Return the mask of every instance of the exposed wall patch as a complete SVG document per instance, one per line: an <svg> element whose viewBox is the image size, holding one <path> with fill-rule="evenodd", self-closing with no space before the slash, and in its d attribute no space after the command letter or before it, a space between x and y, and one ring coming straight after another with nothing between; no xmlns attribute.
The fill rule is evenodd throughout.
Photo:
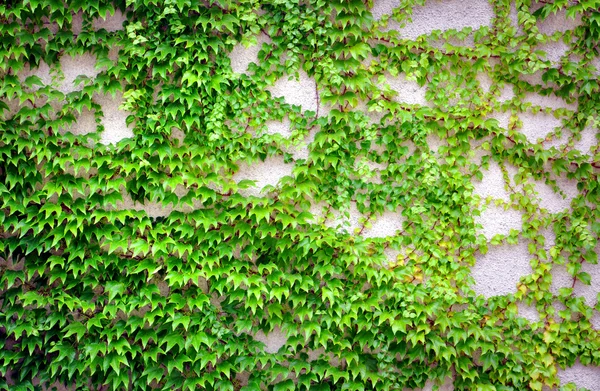
<svg viewBox="0 0 600 391"><path fill-rule="evenodd" d="M530 256L526 244L520 244L516 245L503 245L490 247L487 254L477 256L477 260L475 265L471 270L471 275L475 280L475 284L473 288L477 294L481 294L487 297L509 294L514 294L517 290L517 285L521 277L532 273L530 262Z"/></svg>

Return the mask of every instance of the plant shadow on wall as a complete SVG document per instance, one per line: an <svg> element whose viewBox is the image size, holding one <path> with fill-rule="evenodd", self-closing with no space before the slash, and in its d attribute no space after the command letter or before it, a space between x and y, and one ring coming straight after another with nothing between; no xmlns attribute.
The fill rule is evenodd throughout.
<svg viewBox="0 0 600 391"><path fill-rule="evenodd" d="M70 1L32 0L0 4L0 389L67 389L348 390L454 389L458 390L597 389L600 363L598 237L600 232L598 123L600 15L597 1L400 1L200 2L185 0Z"/></svg>

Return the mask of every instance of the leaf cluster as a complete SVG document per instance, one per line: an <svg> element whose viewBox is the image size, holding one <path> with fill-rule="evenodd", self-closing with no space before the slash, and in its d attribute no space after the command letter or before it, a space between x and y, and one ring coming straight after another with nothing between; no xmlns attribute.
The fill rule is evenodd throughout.
<svg viewBox="0 0 600 391"><path fill-rule="evenodd" d="M371 1L325 1L61 0L24 0L0 4L0 389L37 390L61 384L77 389L336 390L393 390L423 387L429 378L439 385L450 376L456 390L519 390L558 386L557 368L580 363L600 366L600 336L591 323L600 310L574 294L574 287L592 284L588 266L598 264L600 151L596 142L587 155L573 147L586 128L598 129L600 86L592 62L600 55L600 17L597 0L541 2L534 8L529 0L492 2L496 16L490 28L435 31L410 41L386 26L406 24L421 0L401 0L391 15L375 20ZM487 298L475 293L470 271L477 257L497 245L527 242L533 273L522 278L514 294ZM502 205L523 213L522 229L486 240L476 217L490 202L474 194L473 184L492 161L501 164L511 199ZM257 195L249 194L250 180L233 180L243 163L258 164L275 156L294 166L291 174ZM303 72L315 81L318 112L305 111L268 92L277 79L298 77ZM539 207L532 181L543 181L560 193L561 177L577 182L578 193L567 212L553 213ZM134 136L110 145L101 143L106 124L101 97L120 97ZM563 125L535 143L522 134L518 113L551 111ZM85 54L95 56L97 75L76 77L72 91L63 89L62 59ZM245 75L234 73L229 55L237 44L252 44L260 33L269 37ZM582 22L562 36L541 34L536 24L559 11ZM425 89L428 106L409 103L386 81L401 76ZM401 211L403 228L381 239L365 235L380 215ZM529 93L576 102L576 109L548 109L526 102ZM549 61L538 47L561 40L569 47L559 63ZM572 286L552 292L552 271L563 266L572 277ZM291 137L266 133L269 121L290 121ZM362 215L357 227L331 223L354 208ZM541 320L530 323L518 314L517 303L536 307ZM123 30L96 28L100 20L124 14ZM266 348L256 333L285 335L280 348ZM95 124L81 132L71 131L85 111L93 114ZM511 113L507 128L490 118L497 111ZM314 134L304 157L289 153ZM500 88L513 85L514 99L500 101ZM483 72L494 82L488 91L478 81ZM548 247L542 230L553 230L556 242ZM511 5L518 13L518 27L510 24ZM561 147L546 147L563 136L568 140ZM48 66L52 82L38 75ZM508 179L507 166L517 167L517 174ZM524 81L537 72L541 83ZM472 38L473 46L459 43Z"/></svg>

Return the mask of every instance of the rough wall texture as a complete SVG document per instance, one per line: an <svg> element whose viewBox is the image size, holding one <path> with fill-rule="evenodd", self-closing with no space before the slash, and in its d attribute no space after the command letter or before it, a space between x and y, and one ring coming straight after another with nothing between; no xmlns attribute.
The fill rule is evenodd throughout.
<svg viewBox="0 0 600 391"><path fill-rule="evenodd" d="M486 0L468 1L427 1L425 6L414 8L411 22L401 28L393 22L388 24L389 28L398 28L402 37L414 39L433 30L461 29L465 27L477 28L490 25L494 15L491 5ZM492 247L486 255L480 255L471 273L476 282L474 290L487 297L515 292L520 278L532 272L526 242L522 241L515 245ZM316 110L317 105L314 82L302 72L298 80L278 80L271 90L274 96L283 96L286 102L301 106L303 110ZM508 120L522 122L522 131L531 142L542 140L561 126L561 119L549 114L524 111L505 116L504 126L508 126ZM509 234L510 230L521 230L522 214L509 208L490 206L482 214L479 219L484 235L490 239L497 234ZM505 179L499 165L493 162L485 172L482 181L474 181L475 193L484 198L489 197L507 202L510 201L511 174ZM565 193L564 198L557 194L547 185L541 182L533 183L537 192L536 199L540 208L544 208L554 214L570 207L570 202L577 193L576 182L565 180L558 184ZM410 104L427 105L426 90L415 82L408 80L402 75L386 79L392 89L398 92L398 100ZM573 382L579 386L600 391L600 368L577 365L559 372L563 382ZM259 186L276 182L275 175L285 175L286 170L281 162L269 169L263 167L238 173L240 177L256 179ZM595 305L596 295L600 290L600 265L591 265L586 271L592 275L592 285L587 287L577 282L574 293L584 297L589 306ZM363 232L365 236L380 236L393 235L401 224L401 216L385 215L375 221L370 231ZM572 29L577 26L579 21L566 19L564 13L559 13L539 24L540 32L545 34ZM576 110L576 105L557 98L528 93L525 97L525 101L544 108ZM232 53L231 57L235 72L245 72L249 63L257 61L257 48L253 47L245 49L240 45ZM511 100L514 96L511 86L496 86L486 74L480 74L479 79L485 91L496 90L496 101L501 102ZM598 142L595 137L598 129L586 128L575 147L584 153ZM557 291L560 287L570 286L572 278L564 268L557 267L553 272L552 289ZM372 11L375 19L390 14L397 3L392 0L376 0ZM559 61L568 47L560 41L543 47L551 61ZM274 333L267 336L261 335L261 340L267 344L267 349L275 349L282 344L283 333ZM535 308L520 304L518 312L531 322L539 321L539 317ZM361 217L355 209L351 213L350 222L357 222ZM557 146L567 141L558 139L550 142L548 146ZM595 327L600 327L600 315L596 314ZM547 232L547 242L553 242L552 233ZM451 384L443 384L442 389L452 389ZM514 12L513 23L519 25ZM267 40L262 36L258 44Z"/></svg>
<svg viewBox="0 0 600 391"><path fill-rule="evenodd" d="M414 9L411 22L402 27L391 21L388 25L388 29L399 29L402 38L413 39L436 30L489 27L494 16L492 6L485 0L452 0L446 1L428 0L425 5ZM515 189L514 176L518 174L516 168L492 162L483 172L483 179L473 181L474 193L483 200L491 199L478 219L483 234L490 240L497 234L507 235L513 230L520 231L523 222L521 212L501 203L509 203L511 194ZM527 240L522 239L515 245L490 246L488 254L479 254L472 270L476 292L486 297L514 293L521 278L531 273ZM134 135L126 120L130 113L119 109L124 97L118 94L114 96L97 96L96 101L102 108L102 113L84 110L72 128L64 130L82 134L95 130L98 125L104 126L101 142L108 145ZM554 135L561 125L561 115L556 115L516 109L495 112L491 115L504 127L519 123L522 133L532 142L545 142L548 147L561 145L569 140ZM75 82L79 75L94 77L98 72L95 58L89 55L66 57L61 62L62 75L53 75L45 64L34 70L27 70L22 73L22 79L35 73L45 83L55 82L61 91L68 92L80 88ZM273 96L281 97L288 103L300 106L302 110L326 112L327 108L319 102L315 81L301 71L298 79L279 78L269 89ZM245 179L256 180L256 185L246 190L247 194L258 195L267 186L276 186L281 179L292 174L293 165L277 158L270 158L261 163L249 166L243 162L234 177L237 182ZM541 182L531 182L537 192L533 198L538 205L554 214L570 208L570 202L577 193L576 182L565 179L557 183L565 196L558 195L547 185ZM427 105L427 90L401 74L387 79L390 88L398 93L397 99L408 104ZM578 363L572 367L559 370L561 379L592 390L600 390L600 368L584 366ZM383 237L392 235L402 227L402 215L397 211L373 217L371 227L360 234L369 237ZM245 73L252 62L256 63L259 49L263 42L270 42L264 34L258 37L258 44L247 48L239 44L231 54L231 62L234 73ZM589 287L577 282L574 287L575 295L583 297L588 305L595 306L600 287L600 265L586 265L585 270L592 276ZM478 76L481 89L497 103L510 102L514 99L513 85L496 85L487 74L483 73ZM541 33L546 34L573 29L580 21L566 19L564 12L552 16L538 26ZM576 105L555 97L549 97L528 93L524 100L542 108L575 110ZM346 218L340 213L334 212L335 217L325 223L353 232L360 220L366 218L359 213L354 205L349 205L350 217ZM255 335L256 339L265 343L267 352L275 352L285 343L285 333L279 329L267 335L261 332ZM142 209L154 217L167 215L173 209L154 203L138 204L126 199L120 207ZM574 142L575 148L586 154L597 142L598 129L590 126ZM557 266L552 269L552 292L572 285L572 278L563 267ZM394 0L376 0L372 11L376 20L389 15L397 4ZM267 133L287 138L292 134L288 119L267 124ZM550 61L559 61L565 53L566 45L561 42L554 42L544 46ZM303 142L288 149L295 159L302 159L308 155L307 146L315 135L310 133ZM97 28L119 29L124 21L122 13L106 20L99 20L93 25ZM540 321L535 308L521 302L518 313L530 322ZM384 167L366 161L356 163L366 165L373 175L372 180L381 180L377 175ZM539 74L526 75L527 81L542 84ZM553 232L546 232L546 244L549 249L554 241ZM431 139L431 148L437 150L444 141ZM596 312L594 327L600 329L600 315ZM451 382L445 382L441 389L452 390ZM473 160L480 159L486 154L479 150ZM512 22L518 26L516 10L512 16ZM426 391L434 385L428 384ZM469 45L468 38L463 44Z"/></svg>

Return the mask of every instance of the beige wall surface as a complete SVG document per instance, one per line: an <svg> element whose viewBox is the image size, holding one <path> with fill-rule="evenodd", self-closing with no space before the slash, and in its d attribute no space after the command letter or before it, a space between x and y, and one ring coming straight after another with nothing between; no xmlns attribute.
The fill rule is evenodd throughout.
<svg viewBox="0 0 600 391"><path fill-rule="evenodd" d="M469 27L476 29L482 26L491 26L495 14L488 0L429 0L422 6L415 7L411 22L401 28L397 22L389 21L387 29L397 29L403 38L414 39L435 29L444 30ZM490 246L488 254L477 256L477 262L471 271L476 283L474 288L477 293L487 297L515 293L520 278L532 272L527 242L523 240L515 245ZM561 120L550 114L519 111L512 120L510 113L498 111L492 115L503 127L507 127L510 121L520 120L522 124L521 130L531 142L544 138L562 124ZM275 96L282 96L287 103L303 106L303 110L316 110L315 82L301 71L298 80L279 79L270 91ZM516 210L490 205L478 218L483 234L489 239L498 234L509 234L511 229L521 230L522 213ZM538 181L533 183L537 192L536 201L540 207L556 214L569 209L571 200L579 194L575 182L565 179L557 183L564 193L564 197L554 192L550 186ZM511 183L507 183L498 164L492 161L481 181L474 181L475 193L483 199L488 197L509 202ZM584 366L578 362L572 367L558 370L562 383L573 382L578 386L600 391L600 368ZM407 79L402 74L397 77L388 77L389 86L399 93L398 100L406 103L428 105L425 95L426 89L415 82ZM272 162L271 168L245 168L237 174L239 178L257 179L259 187L277 182L277 175L286 175L283 162ZM399 213L382 215L375 221L372 228L363 232L366 237L382 237L394 235L403 218ZM592 283L589 287L579 282L575 284L574 294L585 298L587 304L593 307L596 303L596 296L600 289L600 265L586 265L586 270L592 277ZM567 18L564 12L560 12L539 23L540 33L547 34L574 29L581 21ZM245 73L249 64L257 61L258 46L247 48L239 44L230 55L234 72ZM525 101L544 108L577 110L577 103L569 103L555 96L544 96L529 92L525 97ZM479 74L478 78L481 88L488 93L492 88L498 90L495 98L497 102L509 101L515 96L511 85L495 85L489 75ZM598 124L585 129L573 147L584 153L589 153L591 148L597 145ZM557 293L559 288L571 286L572 280L565 267L556 266L553 270L552 292ZM392 0L375 0L372 10L373 16L377 19L390 14L399 2ZM564 56L569 47L560 41L542 48L550 61L557 62ZM275 332L270 335L261 337L269 349L276 349L284 343L285 337L281 332ZM518 307L520 315L532 323L540 320L536 309L521 302ZM349 232L357 227L361 215L355 208L351 208ZM526 75L531 84L542 84L541 74ZM548 230L545 234L548 249L554 244L554 233ZM548 147L558 147L568 141L560 138L547 143ZM595 310L594 327L600 330L600 314ZM517 12L513 5L511 22L518 27ZM284 124L279 124L276 130L285 135L290 133ZM508 166L509 182L516 174L516 167ZM432 139L430 147L435 150L444 140ZM452 390L451 382L446 382L441 389ZM263 35L259 39L259 43L268 42L269 38ZM473 45L468 37L462 45ZM424 390L430 390L434 383L430 383ZM371 169L377 170L375 163L371 163Z"/></svg>
<svg viewBox="0 0 600 391"><path fill-rule="evenodd" d="M414 39L435 29L445 30L472 27L490 26L494 17L493 8L487 0L428 0L424 6L416 7L410 23L402 27L392 20L387 24L387 29L398 29L402 37ZM516 245L490 246L488 254L477 256L477 261L472 270L476 292L486 297L515 293L520 278L532 272L526 241L522 240ZM478 218L482 232L489 240L495 235L521 229L522 215L519 211L498 206L483 206L483 199L490 198L510 202L510 192L515 190L512 182L517 169L509 165L502 167L493 162L485 172L482 180L473 182L475 194L481 197L483 212ZM326 115L328 108L318 102L315 80L301 71L298 79L281 78L269 88L272 95L282 97L288 103L300 106L304 110L320 111L321 115ZM93 55L72 56L61 59L62 80L56 79L45 64L34 70L26 69L20 76L24 78L35 73L46 83L56 83L60 91L67 92L81 88L72 83L79 74L94 77L98 72ZM283 158L270 158L261 163L252 165L242 164L234 179L238 181L244 179L256 180L256 186L247 190L248 194L259 194L266 185L276 186L283 177L291 175L294 165L284 163ZM123 95L95 97L104 114L102 124L105 128L100 142L109 145L133 135L132 127L127 125L126 118L131 114L120 109ZM552 133L561 122L552 115L520 111L514 113L512 118L509 112L498 111L491 115L504 127L519 120L523 123L521 130L532 143ZM570 202L578 193L575 181L564 179L557 183L564 193L564 198L542 182L532 182L537 192L535 203L554 214L570 209ZM593 390L600 390L600 368L578 364L559 371L560 380ZM398 92L398 100L412 104L428 105L425 88L401 75L387 79L390 88ZM239 44L230 54L232 68L235 73L245 73L252 62L257 62L258 51L262 42L269 42L270 38L263 34L258 37L258 44L247 48ZM401 227L402 217L397 210L378 217L371 228L361 234L367 237L391 237ZM586 265L586 270L592 277L592 285L586 286L577 281L574 288L574 294L583 297L589 306L596 306L596 296L600 289L600 265ZM498 102L509 102L514 96L513 85L496 85L489 75L479 74L478 79L483 91L496 91L492 99ZM567 19L564 13L558 12L539 25L540 31L545 34L572 29L581 21ZM535 105L557 109L577 110L576 104L568 103L557 97L527 93L525 100ZM584 130L574 147L585 154L597 145L598 123ZM139 204L127 199L120 207L146 210L150 216L165 216L174 209L154 203ZM270 334L257 333L254 338L265 343L266 351L275 351L286 342L282 330L276 330ZM553 267L552 292L571 285L572 279L564 267ZM93 127L95 122L93 113L84 110L75 125L67 130L80 135ZM397 4L394 0L375 0L372 12L376 19L389 15ZM559 61L565 54L569 46L559 42L544 47L550 61ZM289 137L291 133L289 120L267 123L268 133ZM119 29L125 18L118 12L114 17L97 21L96 28ZM539 316L535 308L522 303L519 307L519 314L530 322L538 322ZM299 147L293 148L289 151L297 159L305 157L314 134L310 134ZM355 208L350 207L351 215L346 229L351 233L362 216ZM365 162L373 173L372 180L377 181L379 168L375 163ZM524 77L531 83L542 83L539 73ZM431 148L436 150L445 140L430 138ZM549 231L545 233L548 249L554 242L553 232ZM551 140L548 146L560 146L568 140L560 139ZM594 327L600 330L600 314L595 310ZM451 379L442 385L442 390L453 390ZM337 226L344 219L340 216L338 220L325 222L331 226ZM485 151L478 150L474 159L482 159ZM517 12L513 9L512 22L517 25ZM471 45L468 37L462 45ZM429 384L423 390L430 390L434 384ZM313 211L318 214L319 206L315 205ZM508 183L503 173L504 169L508 174Z"/></svg>

